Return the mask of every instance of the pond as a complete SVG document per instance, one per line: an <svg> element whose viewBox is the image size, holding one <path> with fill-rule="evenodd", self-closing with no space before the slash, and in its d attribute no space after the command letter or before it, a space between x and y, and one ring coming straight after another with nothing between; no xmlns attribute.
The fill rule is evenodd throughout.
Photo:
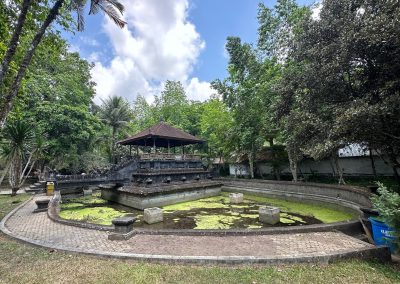
<svg viewBox="0 0 400 284"><path fill-rule="evenodd" d="M156 224L149 225L143 222L143 211L137 210L117 204L109 202L100 198L100 192L88 197L64 198L61 206L60 217L66 219L75 220L83 222L105 225L111 225L112 219L122 216L134 216L138 218L135 224L135 227L158 229L233 229L256 228L271 227L271 225L261 223L258 219L258 210L260 206L267 205L279 207L281 211L280 220L274 227L285 226L293 226L336 222L354 219L357 216L354 214L325 207L306 203L289 201L279 199L245 195L243 203L237 204L231 204L229 201L228 193L223 193L218 196L192 201L180 203L163 207L164 215L164 222Z"/></svg>

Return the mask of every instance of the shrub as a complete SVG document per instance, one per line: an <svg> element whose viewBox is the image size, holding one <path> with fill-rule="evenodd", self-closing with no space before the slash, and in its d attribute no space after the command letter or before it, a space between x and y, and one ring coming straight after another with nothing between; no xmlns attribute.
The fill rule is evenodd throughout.
<svg viewBox="0 0 400 284"><path fill-rule="evenodd" d="M395 235L397 238L397 246L400 247L400 237L399 239L400 231L400 196L398 193L388 189L388 188L381 183L377 182L379 187L377 191L379 195L373 195L371 199L373 206L379 213L380 219L386 224L391 227L395 229Z"/></svg>

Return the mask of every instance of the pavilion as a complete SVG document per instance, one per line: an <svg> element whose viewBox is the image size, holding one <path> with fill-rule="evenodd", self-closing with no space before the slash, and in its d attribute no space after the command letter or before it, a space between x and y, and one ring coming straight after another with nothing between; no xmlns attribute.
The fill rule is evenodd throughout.
<svg viewBox="0 0 400 284"><path fill-rule="evenodd" d="M130 145L130 155L132 151L132 146L135 146L137 155L139 155L139 147L151 147L151 153L156 154L156 148L167 148L167 154L163 153L157 153L157 157L162 157L165 159L172 159L175 154L175 147L181 147L182 151L181 159L190 159L196 157L193 155L185 155L185 146L188 145L199 144L203 144L205 141L181 130L171 126L162 121L157 124L134 135L123 140L117 142L118 144L123 145ZM153 156L144 154L141 158L149 158ZM174 154L170 155L170 150L172 147L174 150Z"/></svg>
<svg viewBox="0 0 400 284"><path fill-rule="evenodd" d="M162 206L170 204L218 195L221 190L221 182L211 180L213 177L211 173L203 164L199 155L185 153L185 146L190 145L201 144L205 141L181 130L171 126L164 122L161 122L157 124L117 143L121 145L129 145L131 151L132 145L136 147L137 155L129 157L134 161L123 170L129 174L129 182L113 189L102 189L102 198L141 210L156 206ZM182 153L175 153L175 147L182 147ZM173 153L169 152L172 147L174 149ZM146 151L151 147L151 152Z"/></svg>

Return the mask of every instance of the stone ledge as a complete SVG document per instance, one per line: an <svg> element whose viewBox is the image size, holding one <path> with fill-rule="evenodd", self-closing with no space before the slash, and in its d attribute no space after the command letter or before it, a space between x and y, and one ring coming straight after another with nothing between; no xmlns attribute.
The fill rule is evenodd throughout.
<svg viewBox="0 0 400 284"><path fill-rule="evenodd" d="M108 235L108 240L115 241L124 241L129 239L134 235L136 234L135 230L133 230L129 232L124 234L121 234L113 232Z"/></svg>
<svg viewBox="0 0 400 284"><path fill-rule="evenodd" d="M328 188L353 192L361 194L369 198L371 194L368 189L361 187L352 186L346 185L339 185L319 183L304 182L282 181L255 179L252 180L248 179L221 178L215 180L220 181L226 185L226 183L249 183L254 184L258 183L263 184L271 184L297 186L304 187L308 186Z"/></svg>
<svg viewBox="0 0 400 284"><path fill-rule="evenodd" d="M120 217L112 220L112 224L116 226L128 226L133 224L136 220L136 218L134 217Z"/></svg>
<svg viewBox="0 0 400 284"><path fill-rule="evenodd" d="M50 201L49 206L47 212L49 219L55 222L66 225L96 230L105 231L112 231L114 230L114 226L109 225L102 225L86 223L77 221L64 219L59 216L60 209L59 207L59 203L61 199L61 197L60 192L56 192L54 196Z"/></svg>

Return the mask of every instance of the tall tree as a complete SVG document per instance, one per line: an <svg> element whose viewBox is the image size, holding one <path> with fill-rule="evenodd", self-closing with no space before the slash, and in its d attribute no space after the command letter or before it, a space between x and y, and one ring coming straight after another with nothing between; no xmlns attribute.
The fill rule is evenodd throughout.
<svg viewBox="0 0 400 284"><path fill-rule="evenodd" d="M232 139L231 139L233 124L233 118L231 113L225 103L217 97L213 97L204 103L200 120L201 132L202 137L207 141L209 150L210 158L225 158L225 159L229 157L229 153L232 148Z"/></svg>
<svg viewBox="0 0 400 284"><path fill-rule="evenodd" d="M46 134L46 140L49 145L40 166L47 164L53 168L77 171L84 170L84 165L78 162L85 152L90 151L97 133L100 131L101 125L100 121L92 112L91 106L94 93L94 84L91 80L90 69L92 65L80 58L78 53L69 53L67 44L59 35L48 33L43 40L44 44L39 46L35 57L29 68L29 77L25 78L24 87L14 102L14 110L9 114L10 119L22 113L22 119L32 121L39 132Z"/></svg>
<svg viewBox="0 0 400 284"><path fill-rule="evenodd" d="M155 100L155 104L156 112L159 115L158 120L162 119L171 124L178 127L183 129L187 122L187 115L186 110L189 104L187 99L186 94L181 82L177 81L173 81L167 80L165 84L164 88L160 96L156 96Z"/></svg>
<svg viewBox="0 0 400 284"><path fill-rule="evenodd" d="M117 96L112 96L105 100L100 107L99 115L101 120L104 124L110 128L111 132L111 136L110 151L111 155L110 160L111 162L115 162L115 148L116 140L120 131L125 128L126 128L132 116L132 112L128 103L124 98Z"/></svg>
<svg viewBox="0 0 400 284"><path fill-rule="evenodd" d="M324 153L336 153L337 148L353 143L367 143L369 147L376 149L393 168L395 174L399 179L400 167L400 115L399 111L400 101L399 91L400 82L398 76L400 64L398 59L400 55L399 26L400 4L392 1L377 1L327 0L322 3L322 7L319 19L308 18L302 26L303 34L296 41L293 57L298 72L288 73L282 84L294 86L291 91L282 96L281 108L290 121L295 114L300 129L304 129L303 134L304 149L310 152L317 157Z"/></svg>
<svg viewBox="0 0 400 284"><path fill-rule="evenodd" d="M21 86L22 80L37 48L46 32L53 22L59 17L62 12L62 7L68 2L67 10L75 10L77 13L77 26L78 30L83 30L83 9L87 1L74 0L70 1L64 0L57 0L49 10L43 22L37 19L40 24L22 58L18 65L18 69L15 76L6 92L2 93L0 100L0 129L4 126L7 117L12 107L13 102L19 91ZM23 33L27 15L34 1L24 0L21 7L19 16L13 34L7 47L7 51L2 61L0 71L0 86L2 86L13 57L15 56L20 38ZM122 28L126 23L120 19L118 12L122 13L124 8L122 4L116 0L92 0L90 4L90 14L95 14L100 10L104 12L118 25Z"/></svg>
<svg viewBox="0 0 400 284"><path fill-rule="evenodd" d="M262 110L263 102L260 84L260 77L263 73L262 62L259 61L253 48L248 44L242 44L240 38L234 37L229 37L227 41L226 47L230 58L228 67L229 77L222 82L217 80L212 83L213 88L223 95L224 100L231 109L235 122L233 126L233 131L236 143L236 151L247 155L249 161L250 173L251 177L254 178L254 165L256 152L261 148L265 140L265 134L263 131L265 124L265 116L260 116L263 112Z"/></svg>
<svg viewBox="0 0 400 284"><path fill-rule="evenodd" d="M2 152L6 154L6 159L9 163L9 180L12 191L12 195L14 196L25 181L25 178L29 173L33 166L31 166L34 161L32 161L36 150L34 144L34 132L29 122L18 120L7 124L3 132L3 148L6 148Z"/></svg>

